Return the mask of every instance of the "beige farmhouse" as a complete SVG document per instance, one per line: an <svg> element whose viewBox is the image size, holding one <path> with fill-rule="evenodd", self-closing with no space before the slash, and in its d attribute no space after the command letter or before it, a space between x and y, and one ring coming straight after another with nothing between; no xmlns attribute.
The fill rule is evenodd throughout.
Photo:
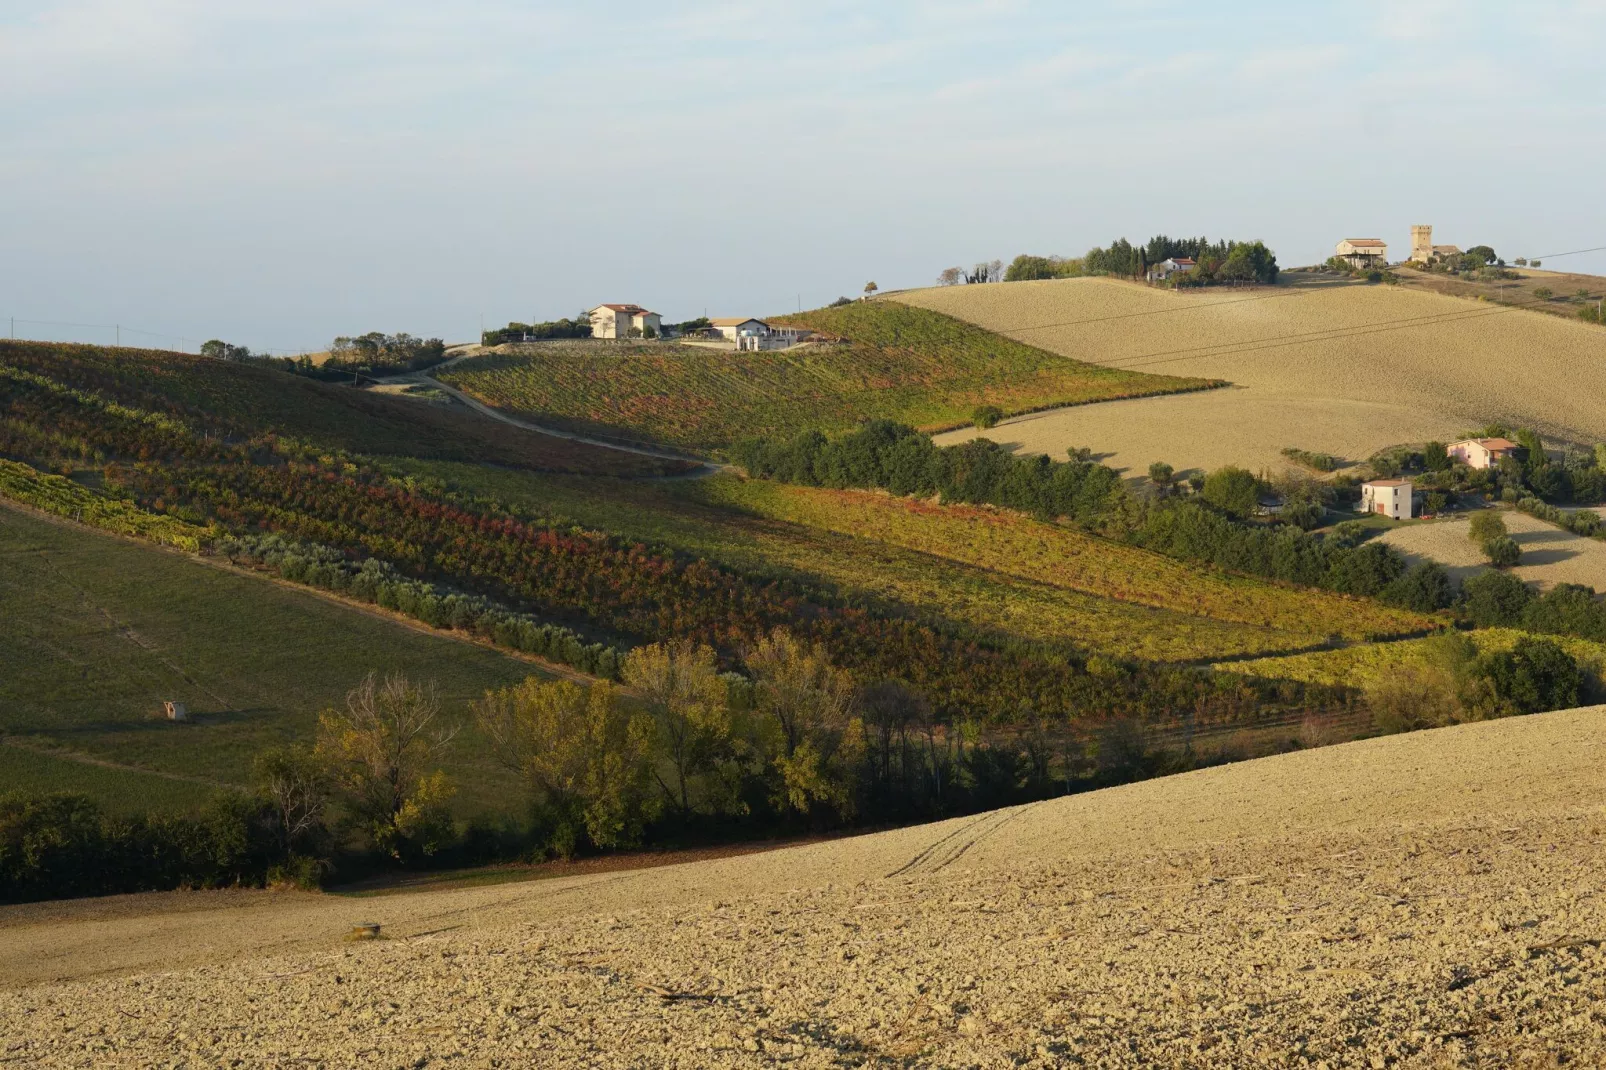
<svg viewBox="0 0 1606 1070"><path fill-rule="evenodd" d="M1375 238L1347 238L1337 243L1335 255L1357 268L1381 267L1387 263L1387 245L1383 240Z"/></svg>
<svg viewBox="0 0 1606 1070"><path fill-rule="evenodd" d="M634 304L602 304L591 310L589 314L592 327L592 338L617 339L636 337L660 337L662 333L661 317L658 313L652 312Z"/></svg>
<svg viewBox="0 0 1606 1070"><path fill-rule="evenodd" d="M1410 519L1413 512L1414 483L1407 479L1380 479L1362 483L1361 512L1380 514L1395 519Z"/></svg>
<svg viewBox="0 0 1606 1070"><path fill-rule="evenodd" d="M1451 458L1476 469L1485 469L1494 467L1505 457L1513 455L1523 447L1505 438L1481 438L1464 440L1450 444L1446 449L1447 455Z"/></svg>

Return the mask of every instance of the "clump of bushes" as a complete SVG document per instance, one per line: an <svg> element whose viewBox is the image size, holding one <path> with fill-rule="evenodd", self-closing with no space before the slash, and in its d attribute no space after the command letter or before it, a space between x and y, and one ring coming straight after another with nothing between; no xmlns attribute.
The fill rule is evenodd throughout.
<svg viewBox="0 0 1606 1070"><path fill-rule="evenodd" d="M976 408L972 415L973 425L978 429L989 429L997 425L1004 415L1002 409L993 405L983 405Z"/></svg>
<svg viewBox="0 0 1606 1070"><path fill-rule="evenodd" d="M1393 666L1367 689L1367 698L1379 730L1394 732L1567 708L1578 704L1583 675L1576 660L1552 640L1523 636L1508 650L1480 653L1471 639L1457 633L1446 633L1428 641L1428 654L1421 665Z"/></svg>
<svg viewBox="0 0 1606 1070"><path fill-rule="evenodd" d="M223 794L197 814L120 817L105 813L90 798L75 794L12 791L0 796L0 903L190 887L260 886L281 875L288 858L280 848L271 807L264 801L233 793Z"/></svg>
<svg viewBox="0 0 1606 1070"><path fill-rule="evenodd" d="M1508 535L1504 520L1494 511L1482 511L1473 515L1469 524L1469 538L1478 545L1493 566L1500 568L1508 568L1518 564L1521 554L1520 546Z"/></svg>
<svg viewBox="0 0 1606 1070"><path fill-rule="evenodd" d="M1329 472L1336 471L1342 463L1341 459L1330 454L1305 450L1294 447L1286 447L1281 450L1282 455L1297 463L1314 470L1322 472Z"/></svg>

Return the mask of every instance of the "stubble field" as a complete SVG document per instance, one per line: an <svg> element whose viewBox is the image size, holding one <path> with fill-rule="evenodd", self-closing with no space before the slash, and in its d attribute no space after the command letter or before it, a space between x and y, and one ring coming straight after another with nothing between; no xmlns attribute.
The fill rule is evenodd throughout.
<svg viewBox="0 0 1606 1070"><path fill-rule="evenodd" d="M1086 1066L1546 1067L1598 1065L1606 1052L1605 852L1606 715L1594 708L1467 725L1278 756L931 825L733 859L495 887L361 899L290 894L203 893L0 909L0 939L17 954L0 957L0 1054L22 1066L74 1067L185 1065L733 1067ZM356 920L380 921L389 939L350 945L341 936Z"/></svg>
<svg viewBox="0 0 1606 1070"><path fill-rule="evenodd" d="M1524 581L1544 591L1559 583L1575 583L1606 592L1606 541L1580 536L1524 513L1508 509L1500 512L1512 537L1522 549L1521 562L1510 571ZM1468 537L1469 523L1465 516L1393 528L1379 538L1404 554L1411 561L1431 559L1445 565L1453 578L1463 580L1490 567L1478 546Z"/></svg>
<svg viewBox="0 0 1606 1070"><path fill-rule="evenodd" d="M945 313L1069 357L1122 369L1227 379L1233 387L1199 394L1106 403L1033 415L1005 422L984 434L1028 451L1063 457L1066 447L1089 447L1129 475L1140 475L1152 461L1166 461L1180 470L1236 465L1281 470L1281 449L1291 445L1358 461L1391 444L1449 438L1494 421L1535 428L1549 440L1585 443L1606 439L1606 328L1408 289L1288 275L1278 287L1178 293L1102 277L929 289L898 294L895 300ZM950 444L977 434L961 430L938 440Z"/></svg>

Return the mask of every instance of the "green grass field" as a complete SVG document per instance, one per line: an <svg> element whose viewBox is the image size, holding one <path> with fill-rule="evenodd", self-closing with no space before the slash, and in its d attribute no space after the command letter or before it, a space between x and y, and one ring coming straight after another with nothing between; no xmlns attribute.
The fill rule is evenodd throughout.
<svg viewBox="0 0 1606 1070"><path fill-rule="evenodd" d="M1010 414L1053 406L1200 389L1211 382L1104 368L1059 356L934 312L890 302L868 302L780 317L846 340L781 352L734 352L663 343L567 342L528 347L515 354L493 355L462 362L443 372L440 378L482 401L510 411L528 412L577 429L647 438L684 447L718 450L747 435L786 435L811 429L843 430L868 417L885 417L927 429L966 423L977 406L992 403Z"/></svg>
<svg viewBox="0 0 1606 1070"><path fill-rule="evenodd" d="M419 631L256 578L227 573L180 555L0 507L0 602L6 617L0 632L0 733L33 747L106 760L149 772L132 772L52 758L12 746L0 746L0 779L17 786L81 789L117 808L194 805L216 790L194 780L244 784L255 753L274 743L311 739L319 709L339 702L367 671L400 671L437 682L449 717L464 718L471 699L531 674L531 666L488 649ZM462 814L504 809L514 786L472 730L464 732L447 767L458 781ZM183 699L195 718L189 724L170 724L159 715L165 698Z"/></svg>

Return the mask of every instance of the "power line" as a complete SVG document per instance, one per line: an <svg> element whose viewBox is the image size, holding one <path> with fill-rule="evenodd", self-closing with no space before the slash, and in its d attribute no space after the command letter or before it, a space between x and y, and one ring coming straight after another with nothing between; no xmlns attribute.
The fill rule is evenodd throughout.
<svg viewBox="0 0 1606 1070"><path fill-rule="evenodd" d="M1586 253L1606 251L1606 246L1553 254L1545 254L1539 257L1529 258L1543 260Z"/></svg>

